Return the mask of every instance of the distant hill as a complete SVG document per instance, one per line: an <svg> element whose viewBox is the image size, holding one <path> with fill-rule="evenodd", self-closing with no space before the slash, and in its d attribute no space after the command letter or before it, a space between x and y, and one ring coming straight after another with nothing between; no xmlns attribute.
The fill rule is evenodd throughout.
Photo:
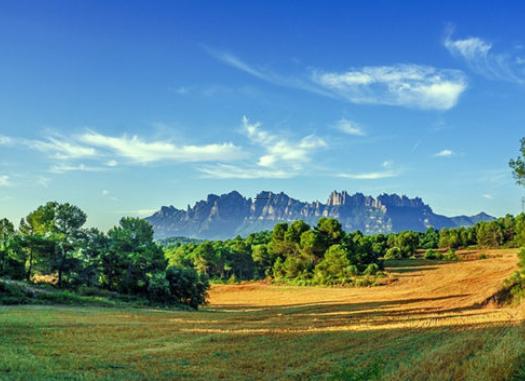
<svg viewBox="0 0 525 381"><path fill-rule="evenodd" d="M171 206L163 206L151 216L146 218L153 226L157 239L179 236L201 239L225 239L240 235L244 235L263 230L271 229L277 223L301 219L313 225L322 217L336 217L347 231L359 230L366 234L398 232L406 230L423 231L430 227L436 228L470 226L480 221L493 220L492 216L482 213L472 216L448 217L436 214L419 197L411 198L394 194L383 194L375 198L358 193L351 195L345 191L339 192L332 192L325 203L317 201L305 202L294 199L283 193L261 192L254 199L246 198L236 191L221 195L209 194L206 200L199 201L192 207L188 206L185 211Z"/></svg>

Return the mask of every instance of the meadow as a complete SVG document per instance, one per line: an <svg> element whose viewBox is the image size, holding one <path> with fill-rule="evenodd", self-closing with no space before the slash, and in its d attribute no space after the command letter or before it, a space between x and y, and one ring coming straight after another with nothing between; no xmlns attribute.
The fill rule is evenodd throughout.
<svg viewBox="0 0 525 381"><path fill-rule="evenodd" d="M196 312L155 309L76 306L0 306L0 380L348 380L525 380L525 308L516 305L496 306L490 299L517 268L516 249L457 252L462 260L455 262L420 260L389 261L386 267L394 280L386 286L345 288L279 286L257 282L232 285L215 285L210 289L209 304Z"/></svg>

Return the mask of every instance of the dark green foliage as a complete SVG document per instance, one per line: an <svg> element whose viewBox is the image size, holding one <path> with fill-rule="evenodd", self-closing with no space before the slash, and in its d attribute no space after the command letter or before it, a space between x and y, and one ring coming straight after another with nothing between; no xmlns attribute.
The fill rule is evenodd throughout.
<svg viewBox="0 0 525 381"><path fill-rule="evenodd" d="M427 249L434 249L438 248L439 244L439 231L433 228L428 228L426 232L420 237L420 245L419 243L420 248Z"/></svg>
<svg viewBox="0 0 525 381"><path fill-rule="evenodd" d="M424 257L425 259L432 260L438 260L443 258L443 255L439 252L433 249L429 249L425 251Z"/></svg>
<svg viewBox="0 0 525 381"><path fill-rule="evenodd" d="M515 159L510 160L509 164L513 172L514 177L519 185L525 185L525 138L522 138L520 145L520 155Z"/></svg>
<svg viewBox="0 0 525 381"><path fill-rule="evenodd" d="M95 229L84 229L83 226L87 218L84 212L74 205L48 202L23 219L17 232L8 220L0 220L0 277L31 280L34 275L46 276L51 280L56 279L56 287L76 290L96 287L165 304L184 303L195 307L204 302L208 285L191 267L191 263L179 264L172 264L168 270L168 261L162 248L153 241L153 230L150 224L144 220L136 218L123 218L118 225L110 230L107 235ZM173 275L178 267L184 268L182 280ZM252 273L252 268L243 270L243 266L237 263L236 268ZM243 263L244 256L239 256L233 259ZM66 299L71 300L75 298L68 295ZM47 294L43 293L40 299L45 298ZM7 295L7 290L0 291Z"/></svg>
<svg viewBox="0 0 525 381"><path fill-rule="evenodd" d="M388 248L383 259L387 260L402 259L402 257L401 250L396 246Z"/></svg>
<svg viewBox="0 0 525 381"><path fill-rule="evenodd" d="M190 305L192 307L196 308L200 305L205 303L209 285L206 277L199 275L192 267L170 267L166 272L166 277L169 289L171 295L178 303Z"/></svg>

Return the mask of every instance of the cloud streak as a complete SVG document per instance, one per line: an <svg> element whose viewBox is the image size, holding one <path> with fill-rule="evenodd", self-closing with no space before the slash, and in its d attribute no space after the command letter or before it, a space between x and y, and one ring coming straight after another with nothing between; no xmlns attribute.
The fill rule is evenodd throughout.
<svg viewBox="0 0 525 381"><path fill-rule="evenodd" d="M345 118L343 118L337 122L336 127L339 131L348 135L359 136L365 136L366 134L361 126L358 124Z"/></svg>
<svg viewBox="0 0 525 381"><path fill-rule="evenodd" d="M401 174L399 172L392 170L387 170L383 171L372 172L358 173L343 173L337 174L337 177L345 178L355 180L377 180L389 178L397 177Z"/></svg>
<svg viewBox="0 0 525 381"><path fill-rule="evenodd" d="M10 179L10 177L6 175L0 175L0 187L7 187L12 185Z"/></svg>
<svg viewBox="0 0 525 381"><path fill-rule="evenodd" d="M80 141L88 145L97 147L136 163L146 164L161 161L169 161L188 162L225 161L238 160L244 156L243 150L232 143L211 144L203 145L177 145L171 142L161 141L146 141L135 135L131 136L124 135L117 137L105 135L94 132L89 132L77 137ZM111 160L106 163L110 166L116 165L116 162Z"/></svg>
<svg viewBox="0 0 525 381"><path fill-rule="evenodd" d="M443 43L444 46L453 56L463 60L472 71L488 79L505 81L515 83L521 85L525 85L525 61L524 57L512 52L501 53L495 52L492 43L475 36L459 39L453 39L453 29L449 28L446 33Z"/></svg>
<svg viewBox="0 0 525 381"><path fill-rule="evenodd" d="M455 155L455 154L452 150L448 149L444 149L434 154L434 157L445 158L451 157Z"/></svg>
<svg viewBox="0 0 525 381"><path fill-rule="evenodd" d="M239 165L233 165L221 163L200 167L199 170L206 178L229 179L251 179L264 178L281 179L294 177L301 174L306 163L310 162L313 154L317 151L327 147L326 140L314 135L308 135L296 141L291 140L263 129L262 124L258 122L252 122L245 116L242 117L242 130L252 144L258 146L263 153L259 155L256 162Z"/></svg>
<svg viewBox="0 0 525 381"><path fill-rule="evenodd" d="M296 77L279 75L248 64L233 54L221 51L206 49L214 58L227 65L259 79L276 85L303 90L320 95L338 99L357 104L383 105L430 110L447 110L453 108L458 102L461 95L467 88L467 80L460 70L440 69L429 66L410 64L400 64L388 66L368 66L357 68L352 68L343 72L338 72L318 70L309 75Z"/></svg>
<svg viewBox="0 0 525 381"><path fill-rule="evenodd" d="M430 110L447 110L453 108L458 102L461 95L467 88L467 80L461 71L446 69L437 69L433 67L409 64L401 64L390 66L371 66L360 68L353 68L344 72L318 72L313 74L313 82L352 103L363 104L397 106Z"/></svg>

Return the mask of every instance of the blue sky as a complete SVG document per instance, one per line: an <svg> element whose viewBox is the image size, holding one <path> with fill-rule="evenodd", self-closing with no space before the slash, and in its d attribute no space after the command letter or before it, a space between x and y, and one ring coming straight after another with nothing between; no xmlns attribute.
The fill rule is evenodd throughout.
<svg viewBox="0 0 525 381"><path fill-rule="evenodd" d="M211 193L222 193L235 189L250 197L260 190L284 191L301 200L324 200L333 189L376 195L384 192L420 196L437 212L448 215L477 213L482 210L497 216L520 211L522 190L514 184L507 162L518 153L519 139L525 135L525 32L523 26L524 2L470 2L362 1L290 2L203 1L14 1L0 3L0 214L16 221L47 200L72 201L89 214L89 223L106 229L124 215L145 215L164 204L184 208Z"/></svg>

